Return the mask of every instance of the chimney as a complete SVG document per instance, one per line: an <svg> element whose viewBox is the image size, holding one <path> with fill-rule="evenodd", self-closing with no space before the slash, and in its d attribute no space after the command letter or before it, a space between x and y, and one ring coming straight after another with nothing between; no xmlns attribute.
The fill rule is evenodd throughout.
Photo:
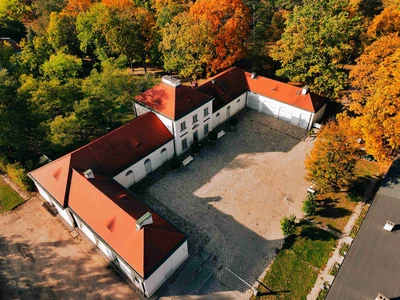
<svg viewBox="0 0 400 300"><path fill-rule="evenodd" d="M392 231L395 225L393 222L389 221L387 221L384 227L384 230L391 231Z"/></svg>
<svg viewBox="0 0 400 300"><path fill-rule="evenodd" d="M216 80L214 79L211 80L212 84L216 85L214 84L216 84Z"/></svg>
<svg viewBox="0 0 400 300"><path fill-rule="evenodd" d="M149 212L146 213L136 221L136 230L139 231L143 226L153 224L152 214Z"/></svg>
<svg viewBox="0 0 400 300"><path fill-rule="evenodd" d="M171 75L166 75L162 77L162 82L174 87L177 87L181 85L180 80L176 78L175 78Z"/></svg>
<svg viewBox="0 0 400 300"><path fill-rule="evenodd" d="M309 92L309 89L308 85L304 86L302 89L302 93L300 94L305 95Z"/></svg>
<svg viewBox="0 0 400 300"><path fill-rule="evenodd" d="M379 293L375 299L376 300L390 300L390 298L386 297L380 293Z"/></svg>
<svg viewBox="0 0 400 300"><path fill-rule="evenodd" d="M251 75L251 79L256 79L257 76L255 72L252 72Z"/></svg>
<svg viewBox="0 0 400 300"><path fill-rule="evenodd" d="M90 179L94 178L94 174L92 170L90 169L87 170L83 172L86 178Z"/></svg>

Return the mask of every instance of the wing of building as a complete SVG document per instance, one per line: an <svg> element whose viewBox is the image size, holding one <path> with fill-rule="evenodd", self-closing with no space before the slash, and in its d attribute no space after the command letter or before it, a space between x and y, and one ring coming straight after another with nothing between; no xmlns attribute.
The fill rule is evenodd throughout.
<svg viewBox="0 0 400 300"><path fill-rule="evenodd" d="M192 143L199 142L222 123L247 106L261 113L270 115L305 129L310 129L313 123L321 119L325 110L327 99L311 93L306 89L297 88L283 83L245 72L238 68L230 68L207 81L196 89L181 85L180 81L170 76L163 77L163 82L136 97L136 119L104 136L30 173L31 177L40 193L47 202L54 206L70 226L76 226L112 260L145 295L151 296L158 288L188 256L186 236L125 189L137 182L172 158L186 152Z"/></svg>

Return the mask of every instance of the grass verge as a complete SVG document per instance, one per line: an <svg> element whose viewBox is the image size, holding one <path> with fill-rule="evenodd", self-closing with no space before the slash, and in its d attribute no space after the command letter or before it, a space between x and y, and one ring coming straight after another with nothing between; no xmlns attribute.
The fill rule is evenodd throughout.
<svg viewBox="0 0 400 300"><path fill-rule="evenodd" d="M362 210L349 234L350 237L354 239L357 234L358 230L359 230L364 219L369 208L369 205L365 205Z"/></svg>
<svg viewBox="0 0 400 300"><path fill-rule="evenodd" d="M336 237L330 233L326 231L309 224L304 224L298 227L299 234L295 237L286 239L283 248L278 254L259 288L259 295L253 299L305 299L307 295L313 286L317 278L319 270L325 265L336 242Z"/></svg>
<svg viewBox="0 0 400 300"><path fill-rule="evenodd" d="M0 212L3 212L10 211L17 206L23 203L24 199L20 197L18 193L13 190L0 176Z"/></svg>

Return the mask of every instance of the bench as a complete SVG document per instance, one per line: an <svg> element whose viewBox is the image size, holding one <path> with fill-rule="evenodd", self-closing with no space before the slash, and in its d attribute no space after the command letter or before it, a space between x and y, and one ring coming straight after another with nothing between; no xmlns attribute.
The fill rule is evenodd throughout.
<svg viewBox="0 0 400 300"><path fill-rule="evenodd" d="M311 185L307 190L307 192L312 193L310 194L315 194L316 192Z"/></svg>
<svg viewBox="0 0 400 300"><path fill-rule="evenodd" d="M186 167L192 160L193 162L193 157L192 156L188 156L185 160L183 160L182 164Z"/></svg>
<svg viewBox="0 0 400 300"><path fill-rule="evenodd" d="M218 140L219 139L223 136L225 135L225 133L222 129L217 135Z"/></svg>

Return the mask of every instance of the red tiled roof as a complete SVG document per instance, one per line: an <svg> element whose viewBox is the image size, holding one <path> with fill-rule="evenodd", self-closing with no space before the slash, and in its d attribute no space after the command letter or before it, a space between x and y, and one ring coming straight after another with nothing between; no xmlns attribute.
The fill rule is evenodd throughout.
<svg viewBox="0 0 400 300"><path fill-rule="evenodd" d="M136 97L136 101L155 111L173 120L177 120L199 106L211 100L213 98L189 87L181 85L175 87L165 83L161 83L137 96Z"/></svg>
<svg viewBox="0 0 400 300"><path fill-rule="evenodd" d="M208 95L212 95L214 97L213 106L213 112L215 112L240 96L244 93L248 91L248 88L244 72L241 68L233 67L211 78L206 82L199 86L196 90Z"/></svg>
<svg viewBox="0 0 400 300"><path fill-rule="evenodd" d="M60 204L65 205L65 197L60 197L65 194L66 178L62 177L63 180L55 181L52 175L54 169L56 170L61 169L64 177L70 166L81 171L91 169L96 173L105 176L113 177L171 140L173 136L157 116L154 113L150 112L141 116L126 124L59 159L48 164L30 173L41 185L53 195ZM64 159L68 156L68 160Z"/></svg>
<svg viewBox="0 0 400 300"><path fill-rule="evenodd" d="M100 236L130 265L143 277L148 276L161 261L185 239L185 235L153 211L112 179L95 174L95 179L89 179L73 169L72 173L69 206ZM152 212L153 224L146 225L137 232L135 222L147 212Z"/></svg>
<svg viewBox="0 0 400 300"><path fill-rule="evenodd" d="M281 82L264 77L258 76L254 79L251 78L251 74L245 71L245 75L247 82L249 90L256 93L276 100L311 112L317 112L323 105L327 103L328 99L326 98L310 92L302 96L302 88L300 88Z"/></svg>

